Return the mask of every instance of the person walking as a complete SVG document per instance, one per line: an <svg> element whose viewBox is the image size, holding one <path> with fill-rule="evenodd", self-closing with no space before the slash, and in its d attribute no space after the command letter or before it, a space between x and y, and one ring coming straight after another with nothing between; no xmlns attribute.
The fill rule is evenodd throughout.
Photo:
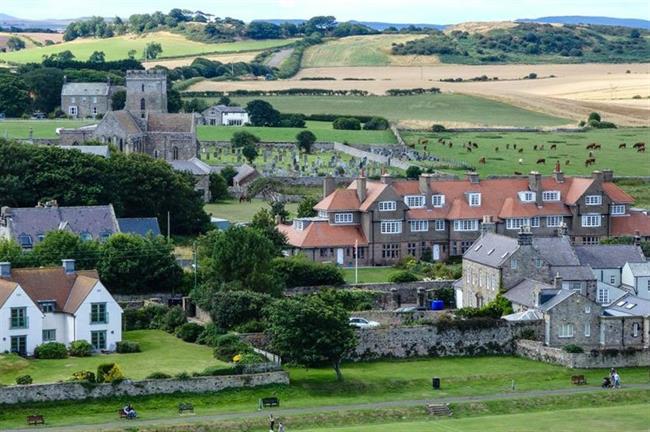
<svg viewBox="0 0 650 432"><path fill-rule="evenodd" d="M273 414L270 414L269 417L269 422L270 432L274 432L275 431L274 426L275 428L275 419L273 416Z"/></svg>
<svg viewBox="0 0 650 432"><path fill-rule="evenodd" d="M279 423L278 432L285 432L285 428L282 422Z"/></svg>
<svg viewBox="0 0 650 432"><path fill-rule="evenodd" d="M621 385L620 380L620 376L617 371L614 371L614 381L613 379L614 388L620 388Z"/></svg>

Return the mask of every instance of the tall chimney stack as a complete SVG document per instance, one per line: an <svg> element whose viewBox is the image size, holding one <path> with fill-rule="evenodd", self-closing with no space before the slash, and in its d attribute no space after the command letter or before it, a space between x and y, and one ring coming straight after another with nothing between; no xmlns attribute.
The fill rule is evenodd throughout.
<svg viewBox="0 0 650 432"><path fill-rule="evenodd" d="M362 170L359 176L356 180L356 186L357 196L359 200L360 204L364 202L366 198L366 179L364 171Z"/></svg>
<svg viewBox="0 0 650 432"><path fill-rule="evenodd" d="M518 234L518 244L521 246L528 246L532 245L533 235L531 231L529 226L522 226Z"/></svg>
<svg viewBox="0 0 650 432"><path fill-rule="evenodd" d="M336 184L334 179L332 176L328 175L329 176L324 177L323 184L323 198L325 198L335 191L336 188Z"/></svg>

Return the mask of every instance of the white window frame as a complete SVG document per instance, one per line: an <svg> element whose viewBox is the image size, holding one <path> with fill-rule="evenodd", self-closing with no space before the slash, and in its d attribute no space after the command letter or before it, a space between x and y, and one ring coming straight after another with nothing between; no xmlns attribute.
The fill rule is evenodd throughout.
<svg viewBox="0 0 650 432"><path fill-rule="evenodd" d="M304 229L304 221L298 220L294 220L294 229L298 231L303 231Z"/></svg>
<svg viewBox="0 0 650 432"><path fill-rule="evenodd" d="M585 214L581 216L581 226L583 227L596 228L601 226L601 215L599 214Z"/></svg>
<svg viewBox="0 0 650 432"><path fill-rule="evenodd" d="M380 228L381 234L402 234L402 221L398 220L385 220L380 222Z"/></svg>
<svg viewBox="0 0 650 432"><path fill-rule="evenodd" d="M588 195L586 196L585 197L585 204L589 206L593 206L602 205L602 195Z"/></svg>
<svg viewBox="0 0 650 432"><path fill-rule="evenodd" d="M536 193L531 191L523 191L519 192L519 197L522 202L532 202L536 201Z"/></svg>
<svg viewBox="0 0 650 432"><path fill-rule="evenodd" d="M610 214L613 215L625 215L626 213L626 209L625 205L621 204L613 204L611 207Z"/></svg>
<svg viewBox="0 0 650 432"><path fill-rule="evenodd" d="M460 232L469 231L478 231L479 227L479 223L478 219L460 219L458 220L454 220L454 231Z"/></svg>
<svg viewBox="0 0 650 432"><path fill-rule="evenodd" d="M632 337L638 337L640 333L640 325L638 322L634 322L632 326Z"/></svg>
<svg viewBox="0 0 650 432"><path fill-rule="evenodd" d="M542 194L542 200L546 202L553 201L560 201L561 197L561 195L560 191L556 191L554 190L552 191L543 191Z"/></svg>
<svg viewBox="0 0 650 432"><path fill-rule="evenodd" d="M546 216L546 226L549 227L559 227L562 225L563 221L563 216Z"/></svg>
<svg viewBox="0 0 650 432"><path fill-rule="evenodd" d="M426 197L422 195L408 195L404 197L404 203L410 208L421 208L425 207L426 203Z"/></svg>
<svg viewBox="0 0 650 432"><path fill-rule="evenodd" d="M427 232L429 229L429 224L428 220L411 220L410 222L409 220L410 227L410 231L413 232Z"/></svg>
<svg viewBox="0 0 650 432"><path fill-rule="evenodd" d="M470 207L479 207L481 204L481 193L473 192L472 193L468 193L468 202Z"/></svg>
<svg viewBox="0 0 650 432"><path fill-rule="evenodd" d="M589 322L585 322L584 325L584 336L586 337L590 337L591 335L591 323Z"/></svg>
<svg viewBox="0 0 650 432"><path fill-rule="evenodd" d="M516 258L512 258L510 261L510 268L514 270L518 268L518 260Z"/></svg>
<svg viewBox="0 0 650 432"><path fill-rule="evenodd" d="M387 211L395 211L397 207L396 205L396 201L380 201L378 204L378 210L382 212Z"/></svg>
<svg viewBox="0 0 650 432"><path fill-rule="evenodd" d="M348 224L353 223L354 218L352 213L335 213L335 219L334 217L335 224Z"/></svg>
<svg viewBox="0 0 650 432"><path fill-rule="evenodd" d="M558 329L558 337L561 338L573 338L575 334L575 327L573 323L561 323Z"/></svg>
<svg viewBox="0 0 650 432"><path fill-rule="evenodd" d="M432 195L432 203L433 207L439 208L444 206L445 204L445 195L441 194L434 194L436 195Z"/></svg>
<svg viewBox="0 0 650 432"><path fill-rule="evenodd" d="M76 97L71 97L70 102L72 103L76 103Z"/></svg>
<svg viewBox="0 0 650 432"><path fill-rule="evenodd" d="M506 229L509 230L518 230L522 228L524 226L530 226L530 219L528 218L510 218L506 219Z"/></svg>
<svg viewBox="0 0 650 432"><path fill-rule="evenodd" d="M446 227L446 224L444 219L437 219L439 220L435 220L435 231L445 231Z"/></svg>
<svg viewBox="0 0 650 432"><path fill-rule="evenodd" d="M607 304L610 302L609 289L605 288L598 288L597 293L597 302L601 304Z"/></svg>
<svg viewBox="0 0 650 432"><path fill-rule="evenodd" d="M530 218L530 224L531 228L539 228L540 226L540 217L536 216Z"/></svg>
<svg viewBox="0 0 650 432"><path fill-rule="evenodd" d="M93 103L95 103L96 104L98 99L97 99L96 95L94 98L93 96Z"/></svg>
<svg viewBox="0 0 650 432"><path fill-rule="evenodd" d="M78 107L76 105L72 105L70 106L69 107L69 115L74 116L78 115Z"/></svg>
<svg viewBox="0 0 650 432"><path fill-rule="evenodd" d="M610 274L610 284L613 285L616 283L616 277L613 273L611 276Z"/></svg>
<svg viewBox="0 0 650 432"><path fill-rule="evenodd" d="M328 214L327 211L323 210L319 210L318 212L318 216L321 218L328 218Z"/></svg>

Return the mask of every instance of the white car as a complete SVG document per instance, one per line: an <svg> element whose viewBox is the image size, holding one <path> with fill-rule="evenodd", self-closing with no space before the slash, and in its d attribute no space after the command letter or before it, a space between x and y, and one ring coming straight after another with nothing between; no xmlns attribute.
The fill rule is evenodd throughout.
<svg viewBox="0 0 650 432"><path fill-rule="evenodd" d="M363 329L376 328L380 326L380 323L375 321L371 321L364 318L358 317L350 317L349 320L349 324L352 326Z"/></svg>

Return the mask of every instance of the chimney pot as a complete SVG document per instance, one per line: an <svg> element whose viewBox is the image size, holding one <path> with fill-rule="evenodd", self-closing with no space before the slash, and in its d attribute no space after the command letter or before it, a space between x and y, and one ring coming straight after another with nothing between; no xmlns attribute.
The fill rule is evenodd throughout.
<svg viewBox="0 0 650 432"><path fill-rule="evenodd" d="M363 171L360 176L357 178L356 183L356 188L357 196L359 200L360 204L364 202L366 198L366 178L363 174Z"/></svg>
<svg viewBox="0 0 650 432"><path fill-rule="evenodd" d="M388 185L392 184L393 180L392 176L388 173L384 173L381 177L381 182Z"/></svg>
<svg viewBox="0 0 650 432"><path fill-rule="evenodd" d="M533 234L532 234L529 226L523 226L520 230L518 234L518 244L522 246L532 245Z"/></svg>
<svg viewBox="0 0 650 432"><path fill-rule="evenodd" d="M609 169L604 169L603 172L603 181L606 182L612 182L613 180L613 170Z"/></svg>
<svg viewBox="0 0 650 432"><path fill-rule="evenodd" d="M62 265L64 269L65 274L71 274L75 273L75 260L73 259L63 259L62 261Z"/></svg>
<svg viewBox="0 0 650 432"><path fill-rule="evenodd" d="M11 263L9 262L0 262L0 277L4 278L6 277L7 278L11 276Z"/></svg>
<svg viewBox="0 0 650 432"><path fill-rule="evenodd" d="M331 176L329 175L324 178L323 183L323 198L325 198L335 191L336 187L335 179Z"/></svg>

